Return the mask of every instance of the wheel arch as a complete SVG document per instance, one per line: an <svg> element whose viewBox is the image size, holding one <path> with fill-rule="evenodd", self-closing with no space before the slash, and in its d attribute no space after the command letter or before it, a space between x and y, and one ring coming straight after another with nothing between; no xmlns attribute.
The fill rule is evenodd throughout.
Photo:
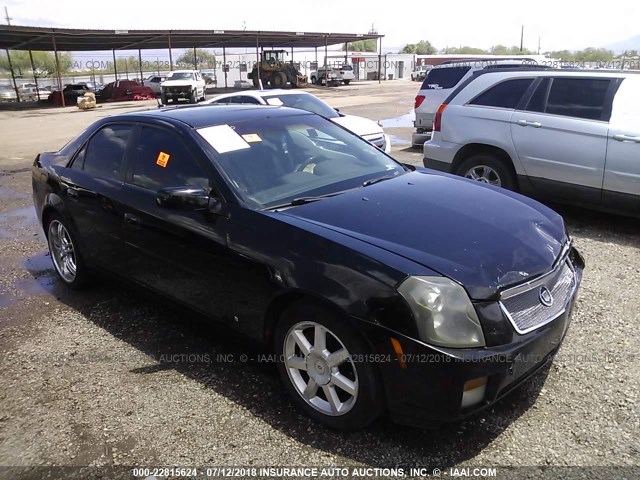
<svg viewBox="0 0 640 480"><path fill-rule="evenodd" d="M518 173L516 166L511 155L505 150L503 148L492 145L480 143L471 143L465 145L456 153L451 166L451 173L456 173L461 164L470 157L477 154L485 154L493 156L510 169L517 181Z"/></svg>
<svg viewBox="0 0 640 480"><path fill-rule="evenodd" d="M278 320L287 308L299 302L308 302L326 308L351 326L354 331L363 341L368 349L372 348L370 340L357 328L356 321L343 309L335 303L323 297L308 291L300 290L290 290L281 293L271 300L267 308L264 316L263 331L263 342L265 349L272 352L275 332Z"/></svg>

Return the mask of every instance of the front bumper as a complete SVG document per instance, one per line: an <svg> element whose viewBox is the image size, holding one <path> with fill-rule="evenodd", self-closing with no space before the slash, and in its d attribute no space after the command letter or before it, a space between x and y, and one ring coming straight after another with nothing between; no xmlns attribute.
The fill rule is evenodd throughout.
<svg viewBox="0 0 640 480"><path fill-rule="evenodd" d="M566 310L552 321L533 331L523 335L513 332L512 341L503 345L473 349L450 349L430 346L409 337L397 334L378 326L371 326L366 333L376 352L385 352L381 358L390 360L379 364L386 390L388 409L393 420L398 423L429 428L433 428L445 423L460 420L491 405L512 391L552 361L566 334L577 295L584 265L579 254L575 253L579 260L573 263L576 274L576 288L566 304ZM478 379L486 379L486 386L477 403L462 407L466 383ZM400 361L388 337L394 337L402 347L404 366Z"/></svg>
<svg viewBox="0 0 640 480"><path fill-rule="evenodd" d="M177 89L174 88L170 89L162 89L161 94L164 97L168 99L190 99L193 90L189 87L183 87L185 88Z"/></svg>

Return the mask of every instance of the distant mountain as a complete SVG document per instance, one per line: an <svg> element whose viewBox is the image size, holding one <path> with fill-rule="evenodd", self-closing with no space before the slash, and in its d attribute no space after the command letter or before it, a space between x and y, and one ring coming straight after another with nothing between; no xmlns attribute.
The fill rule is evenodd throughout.
<svg viewBox="0 0 640 480"><path fill-rule="evenodd" d="M636 36L610 44L605 46L605 48L612 50L616 53L622 53L626 50L633 50L640 51L640 35L636 35Z"/></svg>

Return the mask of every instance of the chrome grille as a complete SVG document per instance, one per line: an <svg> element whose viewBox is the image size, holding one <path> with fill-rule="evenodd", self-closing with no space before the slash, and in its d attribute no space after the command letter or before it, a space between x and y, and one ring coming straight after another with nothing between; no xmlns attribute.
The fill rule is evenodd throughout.
<svg viewBox="0 0 640 480"><path fill-rule="evenodd" d="M385 137L383 136L381 137L368 138L367 140L375 146L382 150L384 150L386 145L385 144Z"/></svg>
<svg viewBox="0 0 640 480"><path fill-rule="evenodd" d="M501 307L518 333L526 333L542 326L556 318L564 312L575 288L575 274L567 259L556 271L546 276L542 282L535 282L535 286L529 289L500 300ZM553 299L552 305L546 306L541 299L543 289L547 289Z"/></svg>

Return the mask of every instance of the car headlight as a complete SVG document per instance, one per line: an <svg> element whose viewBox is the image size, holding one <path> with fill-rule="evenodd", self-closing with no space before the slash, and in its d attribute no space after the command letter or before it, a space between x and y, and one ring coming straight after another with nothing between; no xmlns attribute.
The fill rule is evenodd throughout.
<svg viewBox="0 0 640 480"><path fill-rule="evenodd" d="M458 284L447 278L441 277L419 276L408 277L398 288L398 292L405 298L411 308L417 323L420 340L433 345L458 348L486 346L482 329L475 310L465 290Z"/></svg>

